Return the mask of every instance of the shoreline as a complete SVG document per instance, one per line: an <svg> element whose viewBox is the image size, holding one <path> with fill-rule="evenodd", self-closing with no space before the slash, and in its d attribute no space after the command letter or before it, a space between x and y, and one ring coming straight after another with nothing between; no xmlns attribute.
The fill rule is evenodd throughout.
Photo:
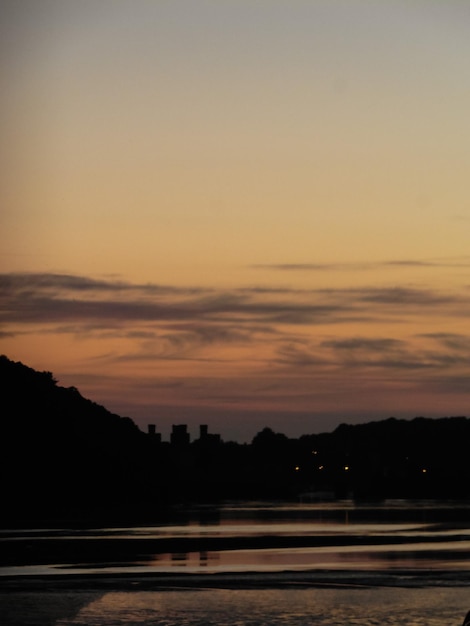
<svg viewBox="0 0 470 626"><path fill-rule="evenodd" d="M385 571L365 570L319 570L263 572L255 571L212 573L147 573L103 572L80 574L48 574L0 575L0 594L15 592L27 592L100 591L104 592L119 591L156 591L212 589L216 588L237 589L265 589L288 588L368 588L391 587L395 588L468 587L470 583L470 569L461 571L435 570L400 570Z"/></svg>

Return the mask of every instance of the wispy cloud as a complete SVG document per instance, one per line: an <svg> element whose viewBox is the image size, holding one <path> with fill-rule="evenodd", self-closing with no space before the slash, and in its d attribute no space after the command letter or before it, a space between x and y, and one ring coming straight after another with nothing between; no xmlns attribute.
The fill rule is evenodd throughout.
<svg viewBox="0 0 470 626"><path fill-rule="evenodd" d="M463 257L419 260L415 259L404 259L386 260L374 262L356 262L334 263L287 263L257 264L250 266L256 270L269 270L285 272L364 272L380 269L403 268L420 268L425 269L430 268L434 269L439 268L466 268L470 267L470 257L464 255Z"/></svg>
<svg viewBox="0 0 470 626"><path fill-rule="evenodd" d="M296 325L300 326L323 325L371 321L378 323L383 319L393 318L397 321L417 312L424 317L432 316L437 310L454 316L467 315L470 293L465 294L422 287L371 287L315 289L265 289L258 287L246 287L233 290L163 286L152 284L143 285L106 280L98 281L85 277L45 274L0 274L0 292L2 301L0 320L11 328L29 324L53 325L62 330L116 329L124 324L154 323L175 331L177 323L179 332L188 332L203 337L206 342L242 340L256 327L271 331L280 326ZM153 332L133 327L130 333Z"/></svg>
<svg viewBox="0 0 470 626"><path fill-rule="evenodd" d="M101 379L103 400L120 393L123 404L128 402L126 390L132 381L134 395L141 391L143 396L134 400L137 405L158 400L160 404L254 407L271 406L276 411L280 402L289 411L289 403L303 411L320 399L330 405L339 404L338 387L357 403L379 389L394 399L393 389L410 390L455 389L463 396L470 360L470 336L445 330L455 320L463 321L469 313L470 292L410 285L313 288L246 286L232 289L146 284L68 275L23 273L0 275L0 317L4 341L11 341L16 332L23 342L26 335L48 336L47 341L74 341L87 356L85 368L92 378L82 375L94 391ZM116 380L121 380L122 392L116 392ZM79 371L70 385L81 381Z"/></svg>
<svg viewBox="0 0 470 626"><path fill-rule="evenodd" d="M418 337L422 337L428 339L433 340L439 344L451 350L454 350L460 352L466 352L470 353L470 336L454 333L434 332L436 333L426 333L418 335Z"/></svg>
<svg viewBox="0 0 470 626"><path fill-rule="evenodd" d="M470 346L469 342L463 350L461 345L457 349L452 344L446 344L442 350L431 349L426 342L417 342L413 336L406 339L357 337L350 337L343 339L322 341L321 347L331 349L336 356L335 360L342 362L348 366L354 365L363 368L372 368L406 370L412 370L444 368L468 364L470 357Z"/></svg>
<svg viewBox="0 0 470 626"><path fill-rule="evenodd" d="M443 305L461 302L466 299L457 294L450 292L444 292L428 288L392 287L383 288L381 287L363 287L361 288L340 290L343 295L349 294L352 298L363 303L374 303L380 305L395 305L413 307L433 304L434 305Z"/></svg>
<svg viewBox="0 0 470 626"><path fill-rule="evenodd" d="M375 338L353 337L336 340L329 340L322 342L322 346L342 351L353 352L363 352L382 353L402 349L404 342L400 340L387 338Z"/></svg>

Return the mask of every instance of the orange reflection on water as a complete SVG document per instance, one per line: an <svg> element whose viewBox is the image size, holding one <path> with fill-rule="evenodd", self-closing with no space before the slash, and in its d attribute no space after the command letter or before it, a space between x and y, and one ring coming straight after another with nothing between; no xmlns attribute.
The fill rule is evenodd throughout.
<svg viewBox="0 0 470 626"><path fill-rule="evenodd" d="M301 548L230 550L165 554L158 555L148 564L152 568L163 572L174 571L184 567L188 572L209 571L217 572L254 571L269 571L339 569L394 570L399 569L468 569L470 565L470 541L464 541L457 546L453 543L426 543L389 546L378 545L374 546L325 546Z"/></svg>

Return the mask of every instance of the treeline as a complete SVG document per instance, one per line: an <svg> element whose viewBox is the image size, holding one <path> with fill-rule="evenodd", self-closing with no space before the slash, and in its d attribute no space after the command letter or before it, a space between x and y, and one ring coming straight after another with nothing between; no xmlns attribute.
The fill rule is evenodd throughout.
<svg viewBox="0 0 470 626"><path fill-rule="evenodd" d="M168 503L260 498L311 499L349 497L363 499L396 497L407 498L470 498L470 471L468 460L470 420L464 417L433 419L419 417L412 420L390 419L358 425L343 424L330 433L312 434L293 439L267 428L258 433L250 444L224 442L208 435L190 443L162 443L157 437L141 432L131 419L118 416L81 396L77 389L60 387L51 373L36 371L3 355L0 359L0 381L2 393L2 416L0 420L0 459L3 523L62 518L85 519L107 516L131 521L137 517L157 515Z"/></svg>

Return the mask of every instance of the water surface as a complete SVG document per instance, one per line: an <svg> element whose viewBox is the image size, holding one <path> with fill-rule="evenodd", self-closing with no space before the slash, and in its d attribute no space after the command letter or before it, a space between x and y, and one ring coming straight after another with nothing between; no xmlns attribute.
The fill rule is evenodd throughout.
<svg viewBox="0 0 470 626"><path fill-rule="evenodd" d="M10 549L12 560L0 568L0 575L103 573L189 574L338 570L389 572L400 570L457 572L470 570L470 504L459 503L391 501L378 504L359 504L347 500L333 503L269 503L225 504L219 507L199 507L191 509L175 509L169 517L157 523L130 527L38 529L5 530L0 533L0 544ZM24 563L13 559L24 553Z"/></svg>
<svg viewBox="0 0 470 626"><path fill-rule="evenodd" d="M338 502L255 503L175 509L162 520L134 526L90 528L6 529L0 532L3 565L0 569L0 623L10 626L90 626L151 625L168 626L266 626L285 625L294 626L346 624L420 626L459 626L470 607L470 504L462 503L390 501L377 504L358 504L347 500Z"/></svg>

